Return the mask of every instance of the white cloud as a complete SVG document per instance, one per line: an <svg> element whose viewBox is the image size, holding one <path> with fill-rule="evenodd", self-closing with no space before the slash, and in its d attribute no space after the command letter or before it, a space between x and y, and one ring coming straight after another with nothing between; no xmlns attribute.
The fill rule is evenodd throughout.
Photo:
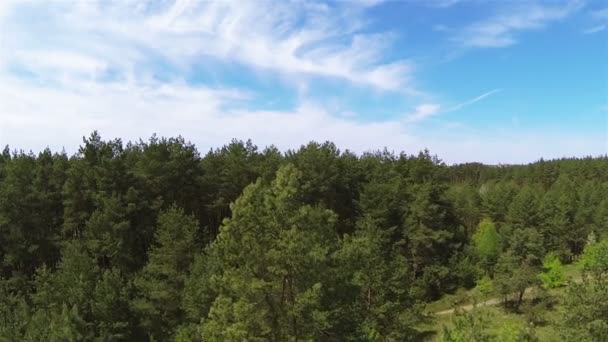
<svg viewBox="0 0 608 342"><path fill-rule="evenodd" d="M234 62L253 68L290 75L309 75L340 79L356 84L384 90L406 91L411 87L412 63L406 60L383 60L384 52L391 47L392 35L380 33L371 34L365 33L366 23L362 13L369 4L365 2L327 5L296 1L290 2L256 1L252 2L222 1L211 2L178 0L166 5L162 3L124 1L111 2L99 1L68 1L31 3L10 13L37 13L46 22L33 24L25 18L7 17L1 28L12 37L6 37L1 53L8 57L5 64L16 63L23 52L32 55L37 53L80 54L99 60L113 70L129 75L141 73L142 66L150 67L160 59L184 71L203 58L214 58L227 62ZM44 56L34 56L26 62L34 69ZM69 63L55 67L72 67ZM42 45L32 51L31 45ZM63 51L47 51L63 47Z"/></svg>
<svg viewBox="0 0 608 342"><path fill-rule="evenodd" d="M85 77L93 77L99 73L107 69L108 65L105 61L88 56L73 52L65 51L43 51L22 50L14 53L15 60L12 62L12 66L18 66L33 72L38 75L43 75L46 77L56 77L54 73L59 72L64 74L81 75Z"/></svg>
<svg viewBox="0 0 608 342"><path fill-rule="evenodd" d="M106 136L133 140L141 137L145 138L154 133L166 136L182 135L196 143L202 150L228 142L232 138L252 138L257 143L263 145L274 144L283 149L294 148L311 140L331 140L342 146L361 151L373 148L379 149L384 146L415 145L412 139L404 132L401 123L392 121L369 123L362 123L350 118L336 117L323 108L309 102L303 102L291 111L268 111L224 108L228 104L233 104L235 100L246 98L247 94L228 89L194 88L186 85L168 84L154 88L119 84L108 84L101 87L91 82L79 82L79 91L36 87L18 80L0 83L0 109L2 125L0 125L0 145L10 143L19 148L38 150L50 145L55 151L64 147L72 153L80 142L81 135L85 135L96 129Z"/></svg>
<svg viewBox="0 0 608 342"><path fill-rule="evenodd" d="M504 132L492 130L476 134L456 135L445 137L438 137L434 135L426 135L425 138L434 142L428 145L431 151L438 153L440 158L445 156L447 162L482 162L490 164L516 164L533 162L541 158L550 159L577 156L598 156L607 154L606 135L574 135L570 132L528 132L514 129L509 132ZM568 139L564 139L564 134L568 134Z"/></svg>
<svg viewBox="0 0 608 342"><path fill-rule="evenodd" d="M421 121L435 115L439 113L441 107L439 104L432 103L428 104L423 104L416 107L414 112L406 117L406 122L416 122Z"/></svg>
<svg viewBox="0 0 608 342"><path fill-rule="evenodd" d="M10 14L14 7L16 3L16 0L5 0L1 2L0 3L0 19Z"/></svg>
<svg viewBox="0 0 608 342"><path fill-rule="evenodd" d="M498 48L509 46L517 43L517 34L529 30L537 30L545 27L552 22L565 18L581 8L582 4L580 1L572 1L562 6L549 6L522 4L512 9L506 10L490 18L476 22L466 27L454 40L458 43L465 47Z"/></svg>
<svg viewBox="0 0 608 342"><path fill-rule="evenodd" d="M595 155L606 153L604 146L605 137L591 135L577 136L568 132L568 139L555 132L527 132L516 130L502 132L494 130L477 131L462 125L441 125L425 130L410 127L399 120L390 120L379 122L361 122L350 117L340 117L310 101L302 101L295 109L286 111L250 110L224 107L251 96L232 89L216 89L173 83L155 87L114 83L100 86L92 81L78 81L72 89L51 89L12 79L6 79L0 85L0 145L9 144L13 147L38 151L47 146L56 151L65 146L68 153L74 153L82 138L97 128L104 138L120 137L124 140L145 139L155 133L165 136L181 135L195 143L201 151L229 142L231 138L251 139L260 146L273 144L284 150L297 147L309 141L333 141L341 148L362 152L386 147L390 150L412 153L428 148L449 163L471 161L491 163L508 163L529 162L542 157L547 158L578 155L583 151ZM427 104L417 107L419 115L431 115L440 109L436 104Z"/></svg>
<svg viewBox="0 0 608 342"><path fill-rule="evenodd" d="M302 2L274 3L263 1L233 3L223 2L178 1L165 6L163 2L111 1L78 1L28 2L11 7L0 1L0 145L9 144L16 148L39 150L48 145L57 151L63 147L74 153L83 136L97 129L107 138L120 137L127 140L149 137L153 133L168 136L182 135L196 143L202 151L227 142L232 138L251 138L260 145L274 144L283 149L296 147L310 140L332 140L342 147L360 152L387 147L396 151L416 152L426 147L450 161L524 162L543 157L571 155L584 151L596 154L599 139L593 136L571 137L566 141L562 136L512 135L499 136L491 132L473 132L464 128L427 131L407 124L408 120L419 121L442 113L441 105L431 102L418 106L407 120L360 121L350 112L342 110L342 116L308 98L306 89L310 86L301 76L337 79L373 89L414 93L412 74L415 68L410 61L384 59L385 51L390 50L394 37L390 34L370 34L365 31L367 23L361 11L375 2L341 3L329 5ZM247 89L193 85L184 81L192 72L193 65L211 58L227 63L237 63L265 73L280 74L289 78L300 91L298 103L292 109L272 110L242 109L259 95ZM483 94L462 104L471 104L490 94ZM159 68L169 75L156 75Z"/></svg>

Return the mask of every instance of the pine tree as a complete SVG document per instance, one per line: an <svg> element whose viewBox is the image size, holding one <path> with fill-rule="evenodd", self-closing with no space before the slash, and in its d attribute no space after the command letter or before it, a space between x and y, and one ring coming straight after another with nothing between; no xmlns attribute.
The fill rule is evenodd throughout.
<svg viewBox="0 0 608 342"><path fill-rule="evenodd" d="M60 196L62 173L66 171L61 166L61 156L53 156L49 150L45 150L37 157L32 154L15 154L4 167L4 178L0 185L0 254L2 261L0 265L0 275L28 278L34 274L35 269L45 263L52 265L57 261L59 255L58 236L62 222L61 215L63 209Z"/></svg>
<svg viewBox="0 0 608 342"><path fill-rule="evenodd" d="M243 194L232 207L233 217L226 221L211 248L210 257L222 265L219 273L211 276L218 293L202 326L204 339L237 340L247 339L251 341L272 340L279 341L293 339L323 339L333 334L328 305L332 301L327 297L328 285L332 283L331 262L331 248L336 245L335 216L331 211L301 204L301 192L299 182L300 173L289 164L278 171L276 178L270 186L258 182L246 188Z"/></svg>
<svg viewBox="0 0 608 342"><path fill-rule="evenodd" d="M94 211L86 224L83 236L86 246L90 253L96 257L98 264L105 268L116 267L126 272L134 268L134 259L138 258L132 254L135 249L129 235L131 227L130 223L126 217L125 207L121 200L116 196L100 199L100 203L98 209Z"/></svg>
<svg viewBox="0 0 608 342"><path fill-rule="evenodd" d="M524 186L514 198L511 204L509 205L506 220L509 224L515 228L534 228L538 226L539 220L540 190L530 186Z"/></svg>
<svg viewBox="0 0 608 342"><path fill-rule="evenodd" d="M480 192L482 199L483 214L490 218L495 222L500 222L498 223L506 222L506 218L509 211L509 207L514 198L517 194L517 186L512 182L506 182L488 182L481 187Z"/></svg>
<svg viewBox="0 0 608 342"><path fill-rule="evenodd" d="M162 213L159 217L156 235L156 243L149 252L147 264L134 281L135 286L139 294L133 302L133 309L140 315L141 325L154 340L166 340L172 336L176 327L184 320L184 313L181 307L182 297L182 291L197 249L196 236L198 229L198 223L193 216L186 215L182 209L174 207Z"/></svg>
<svg viewBox="0 0 608 342"><path fill-rule="evenodd" d="M574 223L576 212L577 192L571 180L565 176L560 176L550 189L544 196L541 208L543 225L542 230L546 239L547 249L557 252L562 259L567 260L572 260L572 256L579 253L584 245L588 232L580 231L586 227L576 227Z"/></svg>
<svg viewBox="0 0 608 342"><path fill-rule="evenodd" d="M64 247L63 254L57 270L53 272L45 267L39 269L34 283L36 291L32 297L36 312L32 316L29 324L44 326L51 324L76 324L80 327L78 331L86 334L82 339L98 338L106 340L128 339L131 335L129 320L131 314L128 308L128 296L126 282L118 270L112 269L103 271L98 267L96 261L79 242L72 242ZM60 316L64 320L54 321Z"/></svg>
<svg viewBox="0 0 608 342"><path fill-rule="evenodd" d="M401 341L418 340L421 336L416 327L426 320L421 312L421 306L417 305L408 285L411 271L407 261L391 246L389 236L391 231L383 231L369 218L364 218L358 225L356 232L351 236L346 236L341 243L341 248L336 254L340 273L344 275L348 285L342 292L355 291L352 295L357 299L353 302L352 297L347 296L342 304L343 311L341 316L350 318L355 327L344 326L344 331L356 329L356 338L364 340L390 340Z"/></svg>

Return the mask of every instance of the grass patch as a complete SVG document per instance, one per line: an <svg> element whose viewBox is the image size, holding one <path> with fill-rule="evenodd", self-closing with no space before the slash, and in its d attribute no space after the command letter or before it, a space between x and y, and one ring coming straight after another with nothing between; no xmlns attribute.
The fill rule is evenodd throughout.
<svg viewBox="0 0 608 342"><path fill-rule="evenodd" d="M563 313L562 299L567 289L567 285L559 288L547 290L540 305L535 293L527 298L518 310L505 309L503 305L498 305L478 307L473 310L488 316L491 323L489 330L498 335L504 327L510 325L524 325L533 324L536 334L540 341L557 341L562 340L558 332L557 325ZM473 304L475 300L479 302L500 296L496 294L492 294L483 299L475 289L459 289L453 294L447 294L438 300L427 304L427 310L429 314ZM433 322L422 326L421 330L425 332L425 341L441 341L444 326L450 328L454 325L454 313L445 315L435 315ZM564 276L569 281L578 281L581 276L579 268L574 264L564 265ZM553 304L546 306L548 300Z"/></svg>

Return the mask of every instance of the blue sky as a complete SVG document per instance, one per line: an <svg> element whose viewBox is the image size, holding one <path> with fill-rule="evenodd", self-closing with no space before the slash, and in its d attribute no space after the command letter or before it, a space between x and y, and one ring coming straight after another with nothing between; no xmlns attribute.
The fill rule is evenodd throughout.
<svg viewBox="0 0 608 342"><path fill-rule="evenodd" d="M339 147L360 152L382 148L413 153L426 147L447 162L523 163L545 158L607 154L608 150L608 3L601 1L476 1L472 0L295 2L247 1L80 1L33 1L3 0L0 4L0 144L37 151L47 146L74 152L84 136L96 129L106 138L144 139L155 133L167 136L181 135L197 144L202 151L229 142L231 138L251 139L261 147L272 144L282 149L295 148L309 141L334 141Z"/></svg>

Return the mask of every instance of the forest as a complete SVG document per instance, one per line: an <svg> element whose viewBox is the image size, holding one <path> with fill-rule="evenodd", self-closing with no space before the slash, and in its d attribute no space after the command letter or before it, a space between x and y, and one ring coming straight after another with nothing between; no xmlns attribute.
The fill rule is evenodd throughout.
<svg viewBox="0 0 608 342"><path fill-rule="evenodd" d="M385 150L358 154L339 149L332 142L310 143L286 152L271 146L260 149L250 141L234 141L204 153L182 138L157 138L124 143L119 139L105 140L94 131L73 155L47 149L38 153L4 149L0 156L0 341L511 341L608 341L608 195L608 156L543 160L525 165L446 164L428 151L394 152ZM494 298L494 305L475 305ZM436 312L456 308L443 316Z"/></svg>

